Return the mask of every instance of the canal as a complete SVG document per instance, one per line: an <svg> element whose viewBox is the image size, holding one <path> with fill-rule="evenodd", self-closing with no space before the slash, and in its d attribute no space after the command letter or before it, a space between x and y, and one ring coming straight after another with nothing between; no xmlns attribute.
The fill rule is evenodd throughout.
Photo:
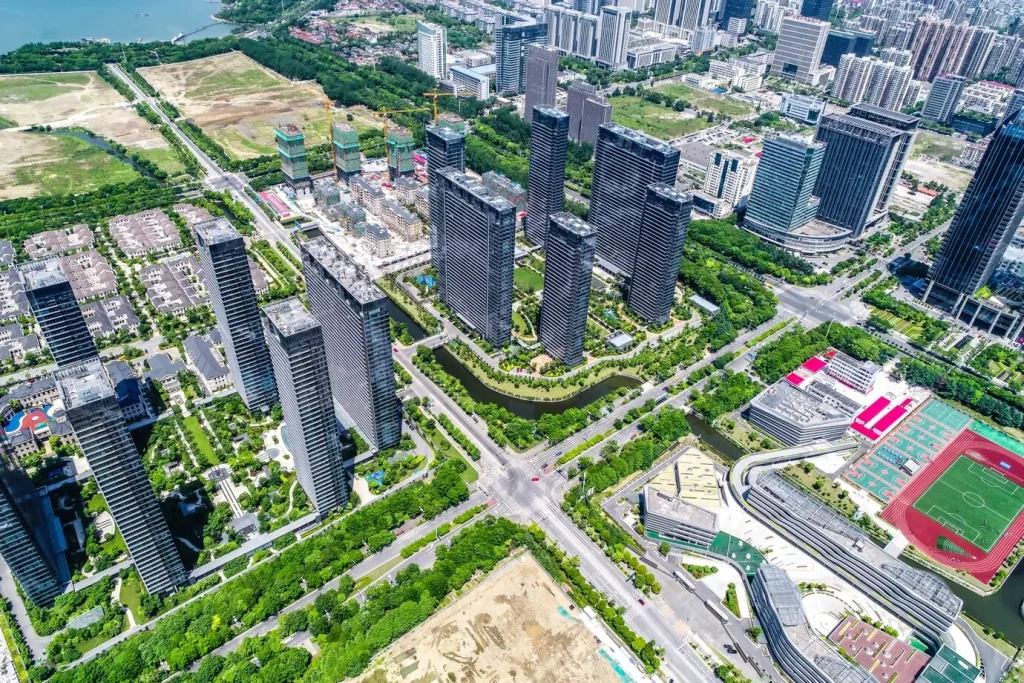
<svg viewBox="0 0 1024 683"><path fill-rule="evenodd" d="M453 355L442 346L435 350L435 356L446 372L460 379L473 401L494 403L525 419L537 419L546 413L559 413L571 408L580 408L623 386L630 388L640 385L638 380L620 375L609 378L565 400L554 402L540 402L512 397L495 391L486 386ZM990 596L981 596L955 583L947 582L951 588L964 602L964 612L996 631L1003 632L1007 640L1018 646L1024 645L1024 620L1019 612L1024 596L1024 563L1021 563L998 592ZM686 417L692 432L709 448L730 461L734 461L745 455L740 449L703 419L691 414ZM392 319L407 325L414 339L419 340L428 335L398 307L389 301ZM904 558L910 564L929 571L929 569Z"/></svg>
<svg viewBox="0 0 1024 683"><path fill-rule="evenodd" d="M80 130L58 130L53 132L54 135L74 137L100 149L129 165L146 178L152 179L156 179L149 170L139 165L131 158L119 150L110 145L105 139Z"/></svg>

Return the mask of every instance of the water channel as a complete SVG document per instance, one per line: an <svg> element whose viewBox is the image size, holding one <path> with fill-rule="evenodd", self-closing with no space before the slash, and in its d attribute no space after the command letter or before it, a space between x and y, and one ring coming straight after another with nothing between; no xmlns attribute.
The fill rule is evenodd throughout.
<svg viewBox="0 0 1024 683"><path fill-rule="evenodd" d="M560 412L575 407L579 408L606 395L620 386L635 387L640 383L631 377L614 376L567 399L556 402L537 402L508 396L488 388L451 353L442 346L435 350L435 356L446 371L460 380L473 400L494 403L507 409L515 415L528 419L536 419L544 414ZM1024 645L1024 621L1020 614L1020 606L1024 598L1024 562L1007 580L998 592L990 596L981 596L958 584L947 582L953 591L963 600L965 612L996 631L1001 631L1009 641L1019 646ZM708 447L732 462L745 455L740 449L705 421L693 415L688 415L687 420L693 433ZM407 325L414 339L419 340L428 335L398 307L390 302L392 319ZM930 572L927 568L905 559L908 563Z"/></svg>
<svg viewBox="0 0 1024 683"><path fill-rule="evenodd" d="M131 158L109 144L105 139L80 130L57 130L52 132L54 135L74 137L96 147L113 156L132 167L146 178L156 179L149 170L140 166Z"/></svg>

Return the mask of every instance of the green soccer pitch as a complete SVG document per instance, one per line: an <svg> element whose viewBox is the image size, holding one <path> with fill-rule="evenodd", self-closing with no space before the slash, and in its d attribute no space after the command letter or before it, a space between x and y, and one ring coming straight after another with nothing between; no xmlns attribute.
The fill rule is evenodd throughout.
<svg viewBox="0 0 1024 683"><path fill-rule="evenodd" d="M929 487L914 503L912 507L988 553L1016 518L1024 506L1024 489L995 471L961 454Z"/></svg>

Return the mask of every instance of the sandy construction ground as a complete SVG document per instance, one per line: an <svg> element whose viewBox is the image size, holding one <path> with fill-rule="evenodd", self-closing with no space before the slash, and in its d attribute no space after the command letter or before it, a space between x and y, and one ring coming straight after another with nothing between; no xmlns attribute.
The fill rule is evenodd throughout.
<svg viewBox="0 0 1024 683"><path fill-rule="evenodd" d="M361 679L362 683L447 683L454 681L469 683L620 683L621 679L601 653L595 636L574 617L579 611L569 611L571 602L530 555L524 555L501 568L441 612L393 644L378 658L373 671Z"/></svg>
<svg viewBox="0 0 1024 683"><path fill-rule="evenodd" d="M930 160L910 158L906 161L905 170L916 176L921 180L922 184L931 181L935 181L957 191L961 191L966 188L973 176L973 171L955 166Z"/></svg>
<svg viewBox="0 0 1024 683"><path fill-rule="evenodd" d="M279 74L263 67L243 54L235 52L182 63L143 68L139 70L152 86L221 145L232 157L241 159L275 153L274 127L290 123L303 128L309 146L327 142L327 125L324 104L327 98L320 86L314 83L291 82Z"/></svg>

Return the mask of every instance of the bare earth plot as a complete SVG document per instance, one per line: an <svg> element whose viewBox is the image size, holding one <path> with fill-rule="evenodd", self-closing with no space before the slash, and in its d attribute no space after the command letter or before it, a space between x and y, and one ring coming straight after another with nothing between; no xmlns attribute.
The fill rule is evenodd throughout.
<svg viewBox="0 0 1024 683"><path fill-rule="evenodd" d="M307 147L328 142L327 120L323 105L327 98L319 84L307 82L293 82L253 61L243 54L234 52L182 63L144 68L139 70L154 88L218 143L235 159L243 159L275 153L274 128L286 124L298 125L306 135Z"/></svg>
<svg viewBox="0 0 1024 683"><path fill-rule="evenodd" d="M172 175L185 170L180 161L156 128L140 117L134 109L117 91L93 71L58 74L33 74L0 76L0 116L9 127L48 125L55 127L83 127L102 137L113 140L140 153ZM40 193L82 192L133 177L135 173L129 167L83 141L49 135L32 135L11 130L0 132L0 197L29 196ZM58 182L63 174L68 182Z"/></svg>
<svg viewBox="0 0 1024 683"><path fill-rule="evenodd" d="M621 679L601 653L594 636L569 610L570 601L531 556L525 555L501 568L441 612L390 646L379 658L375 670L361 679L362 683L448 683L452 681L480 683L516 682L523 683L621 683Z"/></svg>

